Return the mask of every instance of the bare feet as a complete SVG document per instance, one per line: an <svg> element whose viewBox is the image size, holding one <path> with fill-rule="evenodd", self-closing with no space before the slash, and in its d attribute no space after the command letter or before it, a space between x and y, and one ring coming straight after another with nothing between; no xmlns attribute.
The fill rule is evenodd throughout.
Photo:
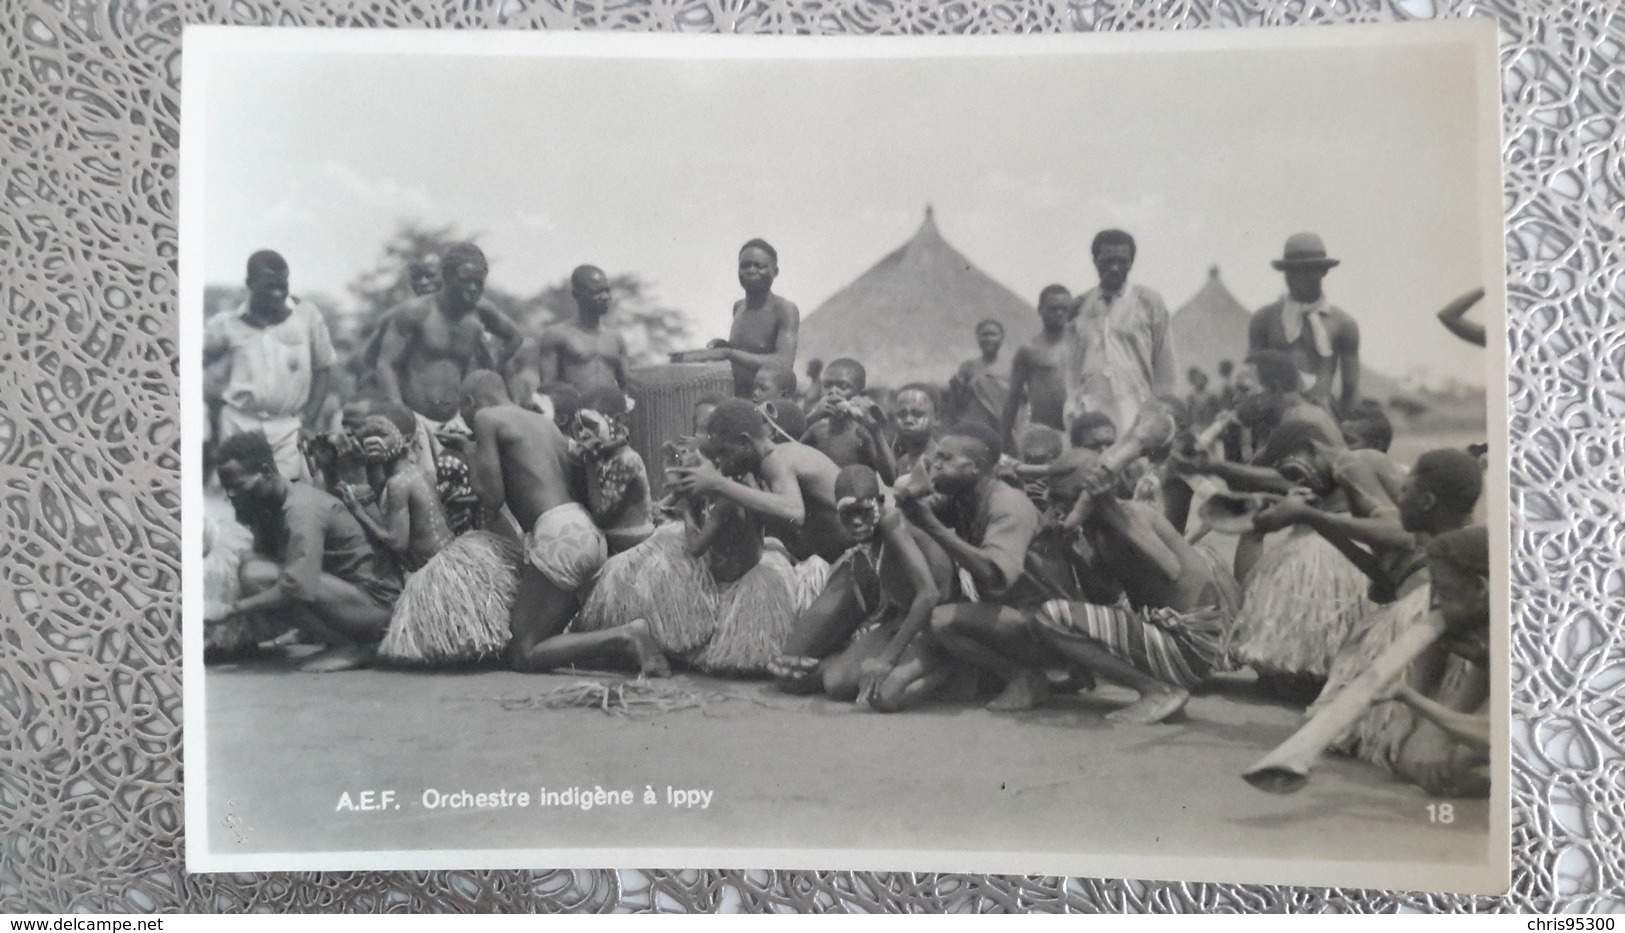
<svg viewBox="0 0 1625 933"><path fill-rule="evenodd" d="M1060 679L1051 679L1050 685L1055 692L1073 694L1084 692L1091 692L1097 688L1097 682L1095 676L1089 670L1079 667L1073 667L1062 673Z"/></svg>
<svg viewBox="0 0 1625 933"><path fill-rule="evenodd" d="M639 618L629 623L627 627L633 653L639 667L639 677L644 678L657 678L669 676L671 672L669 663L661 647L653 636L652 630L647 620Z"/></svg>
<svg viewBox="0 0 1625 933"><path fill-rule="evenodd" d="M1167 686L1143 694L1139 700L1127 707L1106 714L1106 719L1117 724L1143 725L1161 722L1181 711L1191 697L1187 690L1176 687Z"/></svg>
<svg viewBox="0 0 1625 933"><path fill-rule="evenodd" d="M1049 696L1050 688L1047 677L1042 672L1022 671L1010 680L1002 692L985 706L989 711L1006 712L1029 710L1042 703Z"/></svg>
<svg viewBox="0 0 1625 933"><path fill-rule="evenodd" d="M374 651L370 647L350 646L333 646L308 657L298 664L299 670L312 673L328 673L365 668L373 663Z"/></svg>

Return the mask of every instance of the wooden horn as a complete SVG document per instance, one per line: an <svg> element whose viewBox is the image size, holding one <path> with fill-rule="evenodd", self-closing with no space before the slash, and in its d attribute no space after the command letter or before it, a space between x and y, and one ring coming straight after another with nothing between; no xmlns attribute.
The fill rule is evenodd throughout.
<svg viewBox="0 0 1625 933"><path fill-rule="evenodd" d="M1212 423L1197 436L1194 441L1195 449L1201 450L1207 449L1217 442L1222 434L1235 420L1235 412L1228 410L1219 414Z"/></svg>
<svg viewBox="0 0 1625 933"><path fill-rule="evenodd" d="M1386 686L1445 632L1443 613L1432 611L1403 632L1359 675L1291 736L1243 773L1243 778L1255 788L1275 794L1295 793L1307 784L1310 772L1326 748L1362 715Z"/></svg>

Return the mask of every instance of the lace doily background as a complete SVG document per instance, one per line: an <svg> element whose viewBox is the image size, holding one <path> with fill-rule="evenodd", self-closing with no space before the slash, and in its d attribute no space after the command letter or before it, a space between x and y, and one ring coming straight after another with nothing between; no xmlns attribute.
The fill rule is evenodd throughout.
<svg viewBox="0 0 1625 933"><path fill-rule="evenodd" d="M1015 0L648 0L641 2L246 0L171 3L161 0L10 0L0 6L0 133L4 133L0 345L0 771L0 911L231 910L1315 910L1612 910L1625 908L1625 662L1619 629L1625 599L1625 383L1625 12L1617 2L1442 3L1431 0L1168 0L1158 3ZM1503 899L1359 891L1046 878L750 871L450 872L187 876L183 861L179 600L180 546L175 270L180 33L184 23L853 33L1041 32L1344 22L1492 15L1501 24L1510 292L1513 524L1513 891Z"/></svg>

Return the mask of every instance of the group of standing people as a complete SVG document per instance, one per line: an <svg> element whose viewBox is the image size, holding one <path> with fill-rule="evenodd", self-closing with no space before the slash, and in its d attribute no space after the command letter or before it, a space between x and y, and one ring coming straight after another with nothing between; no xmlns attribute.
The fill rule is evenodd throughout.
<svg viewBox="0 0 1625 933"><path fill-rule="evenodd" d="M976 329L980 352L942 387L911 383L877 404L861 360L831 360L805 388L795 378L799 309L773 291L779 256L768 242L752 239L738 253L739 299L729 336L673 361L729 364L734 393L696 405L691 434L667 445L663 499L653 501L649 469L627 441L627 345L605 322L613 297L602 270L583 265L570 277L578 315L532 337L482 299L485 258L470 244L447 251L435 276L413 270L415 297L390 312L366 353L376 384L336 414L336 431L317 424L333 351L319 316L288 296L288 265L272 252L250 257L246 304L209 321L205 362L227 361L209 464L252 541L210 615L216 623L272 612L325 649L304 663L312 671L363 666L404 627L458 626L455 612L401 617L413 590L466 592L470 573L509 578L506 603L466 608L503 616L486 642L418 630L409 641L451 644L440 660L500 654L519 671L625 664L654 677L671 667L774 679L782 687L891 711L946 698L983 696L992 710L1023 710L1107 679L1139 694L1109 718L1138 725L1172 718L1210 674L1249 663L1287 699L1307 703L1339 689L1407 618L1448 607L1451 640L1412 671L1404 718L1386 708L1348 747L1444 793L1469 788L1482 767L1471 718L1485 700L1483 643L1488 624L1486 536L1468 525L1482 485L1480 462L1465 450L1433 450L1407 471L1386 457L1382 413L1359 396L1359 325L1320 289L1334 261L1315 234L1294 234L1279 261L1288 293L1253 316L1249 357L1214 401L1178 398L1167 310L1158 293L1129 280L1137 245L1126 232L1107 229L1091 245L1100 284L1079 296L1056 284L1039 295L1040 333L1001 371L1002 326L986 321ZM1239 534L1234 561L1221 558L1204 537ZM1458 333L1469 299L1445 323Z"/></svg>

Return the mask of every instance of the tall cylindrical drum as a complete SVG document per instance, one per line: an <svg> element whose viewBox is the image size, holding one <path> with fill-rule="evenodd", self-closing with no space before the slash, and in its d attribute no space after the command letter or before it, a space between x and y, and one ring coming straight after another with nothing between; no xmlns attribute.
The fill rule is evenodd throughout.
<svg viewBox="0 0 1625 933"><path fill-rule="evenodd" d="M704 397L727 398L732 396L733 384L730 364L725 363L669 363L636 368L631 371L629 391L635 403L630 418L630 441L645 463L653 497L663 496L664 477L662 445L669 441L693 433L693 408Z"/></svg>

